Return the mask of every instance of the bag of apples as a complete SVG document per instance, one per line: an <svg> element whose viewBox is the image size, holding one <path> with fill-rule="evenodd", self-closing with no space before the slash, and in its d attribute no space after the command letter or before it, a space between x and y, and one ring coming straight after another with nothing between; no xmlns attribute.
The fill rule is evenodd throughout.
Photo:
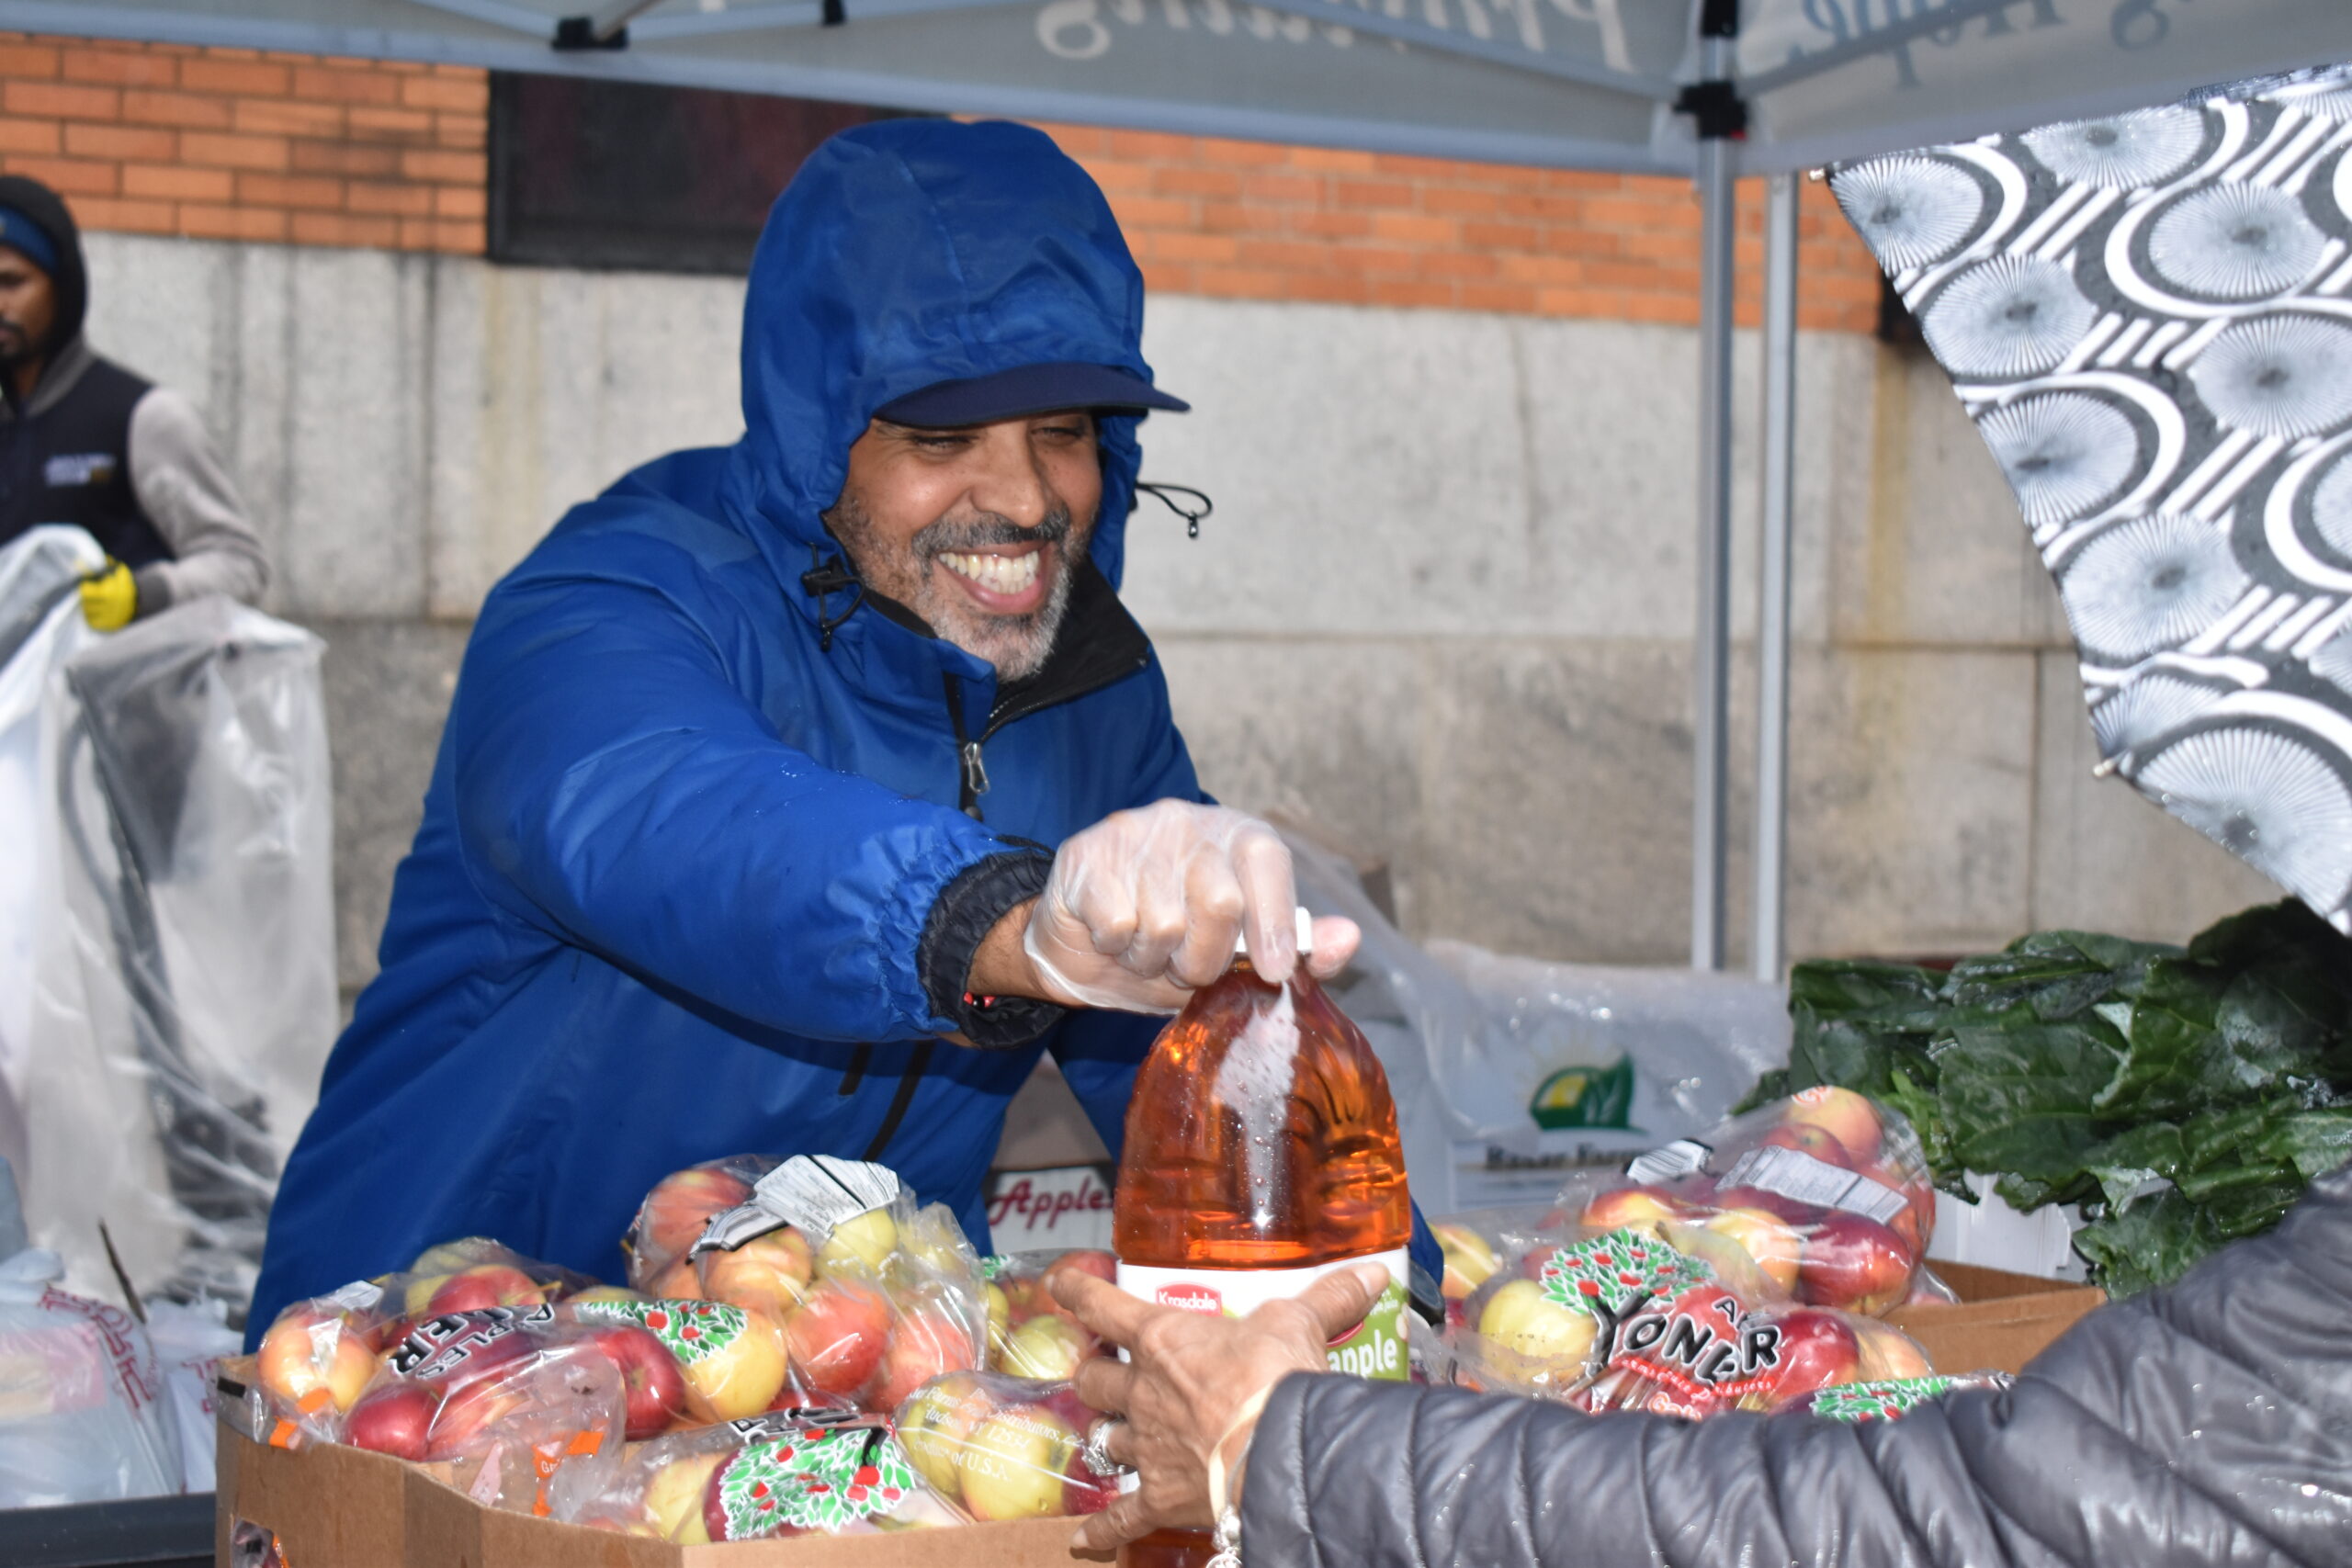
<svg viewBox="0 0 2352 1568"><path fill-rule="evenodd" d="M1824 1085L1726 1122L1702 1141L1679 1141L1634 1159L1623 1179L1574 1179L1559 1195L1558 1207L1592 1230L1654 1230L1661 1221L1697 1226L1736 1240L1783 1294L1800 1303L1876 1317L1912 1298L1916 1289L1939 1300L1951 1296L1921 1266L1935 1219L1935 1193L1917 1135L1902 1115L1851 1090Z"/></svg>
<svg viewBox="0 0 2352 1568"><path fill-rule="evenodd" d="M412 1461L451 1461L451 1482L483 1505L547 1515L607 1486L619 1462L631 1413L631 1388L620 1357L609 1350L596 1330L560 1320L556 1307L545 1304L528 1308L498 1307L446 1314L420 1322L382 1355L377 1377L345 1416L341 1441Z"/></svg>
<svg viewBox="0 0 2352 1568"><path fill-rule="evenodd" d="M1663 1220L1648 1230L1580 1231L1555 1246L1530 1247L1509 1270L1502 1269L1465 1303L1478 1328L1450 1333L1452 1381L1482 1389L1557 1399L1590 1412L1632 1408L1696 1417L1733 1409L1776 1410L1831 1385L1928 1375L1928 1359L1914 1342L1879 1320L1793 1303L1741 1248L1707 1228Z"/></svg>
<svg viewBox="0 0 2352 1568"><path fill-rule="evenodd" d="M1096 1469L1085 1451L1098 1413L1080 1403L1070 1384L982 1372L955 1372L928 1383L898 1408L897 1429L899 1444L925 1482L965 1519L985 1522L1084 1515L1102 1511L1118 1495L1115 1472Z"/></svg>
<svg viewBox="0 0 2352 1568"><path fill-rule="evenodd" d="M988 1369L1021 1378L1051 1382L1069 1382L1083 1360L1110 1353L1107 1348L1054 1299L1046 1282L1048 1273L1066 1267L1114 1282L1116 1262L1111 1253L1097 1249L1036 1249L981 1258L989 1337Z"/></svg>
<svg viewBox="0 0 2352 1568"><path fill-rule="evenodd" d="M674 1433L637 1448L605 1487L559 1514L566 1521L684 1545L958 1524L959 1519L928 1491L883 1416L845 1413L826 1419L778 1414Z"/></svg>
<svg viewBox="0 0 2352 1568"><path fill-rule="evenodd" d="M524 1311L577 1292L594 1282L572 1271L523 1257L495 1241L475 1237L438 1245L421 1254L409 1269L352 1283L326 1296L294 1303L280 1312L258 1347L254 1373L277 1425L281 1447L298 1433L318 1440L343 1441L343 1422L377 1374L379 1359L420 1325L467 1312L492 1309Z"/></svg>
<svg viewBox="0 0 2352 1568"><path fill-rule="evenodd" d="M1699 1285L1719 1288L1746 1305L1789 1303L1787 1292L1731 1237L1683 1221L1653 1221L1644 1227L1601 1231L1566 1223L1552 1210L1536 1222L1494 1223L1477 1233L1489 1249L1493 1272L1464 1300L1444 1336L1453 1348L1452 1381L1484 1390L1575 1400L1605 1369L1617 1349L1617 1333L1630 1316L1652 1302Z"/></svg>
<svg viewBox="0 0 2352 1568"><path fill-rule="evenodd" d="M628 1283L650 1296L688 1298L701 1293L689 1252L713 1218L751 1201L755 1183L782 1162L771 1156L741 1155L712 1160L671 1174L649 1190L620 1243L628 1260Z"/></svg>
<svg viewBox="0 0 2352 1568"><path fill-rule="evenodd" d="M1905 1336L1877 1319L1822 1308L1780 1304L1753 1306L1714 1282L1699 1282L1670 1295L1653 1295L1612 1325L1607 1362L1594 1381L1574 1397L1574 1404L1592 1413L1631 1409L1697 1418L1733 1410L1776 1411L1811 1404L1824 1391L1877 1382L1926 1380L1932 1371L1924 1351Z"/></svg>
<svg viewBox="0 0 2352 1568"><path fill-rule="evenodd" d="M982 1365L987 1344L987 1310L978 1258L944 1205L918 1206L914 1195L885 1167L823 1156L793 1156L758 1178L743 1203L710 1216L685 1255L695 1298L733 1305L781 1325L791 1373L779 1403L803 1406L843 1404L886 1415L933 1376ZM680 1264L672 1263L663 1275L675 1290L686 1288Z"/></svg>

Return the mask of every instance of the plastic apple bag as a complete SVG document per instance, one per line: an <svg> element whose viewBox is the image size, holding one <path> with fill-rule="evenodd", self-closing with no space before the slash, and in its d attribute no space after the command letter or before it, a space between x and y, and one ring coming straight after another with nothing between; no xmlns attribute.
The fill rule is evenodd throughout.
<svg viewBox="0 0 2352 1568"><path fill-rule="evenodd" d="M563 1491L601 1491L619 1460L629 1413L629 1389L621 1365L590 1329L559 1321L553 1306L492 1308L436 1317L417 1325L384 1355L380 1375L346 1416L344 1441L405 1459L453 1462L452 1483L484 1505L548 1515Z"/></svg>
<svg viewBox="0 0 2352 1568"><path fill-rule="evenodd" d="M1850 1090L1824 1085L1726 1122L1701 1141L1679 1141L1634 1159L1623 1181L1573 1179L1560 1195L1561 1207L1592 1227L1654 1227L1660 1220L1693 1224L1736 1238L1766 1272L1799 1303L1878 1316L1908 1299L1934 1228L1935 1196L1918 1137L1900 1113Z"/></svg>
<svg viewBox="0 0 2352 1568"><path fill-rule="evenodd" d="M154 1353L139 1324L119 1308L62 1292L54 1283L63 1270L57 1254L25 1248L0 1264L0 1508L32 1508L179 1493L183 1485L181 1462L163 1400L164 1384Z"/></svg>
<svg viewBox="0 0 2352 1568"><path fill-rule="evenodd" d="M820 1156L794 1156L758 1180L749 1202L713 1218L690 1250L704 1297L779 1314L786 1333L795 1403L847 1402L886 1414L933 1376L981 1365L987 1346L987 1309L978 1258L943 1204L918 1208L914 1196L887 1167Z"/></svg>
<svg viewBox="0 0 2352 1568"><path fill-rule="evenodd" d="M1699 1418L1732 1411L1778 1411L1817 1398L1824 1391L1849 1385L1927 1378L1932 1369L1920 1347L1882 1321L1815 1306L1751 1306L1714 1283L1697 1283L1672 1296L1654 1296L1618 1326L1606 1369L1574 1401L1588 1411L1637 1410Z"/></svg>
<svg viewBox="0 0 2352 1568"><path fill-rule="evenodd" d="M686 1545L815 1534L850 1534L957 1523L957 1517L927 1489L882 1416L789 1411L673 1433L636 1449L598 1493L569 1500L559 1517L574 1523Z"/></svg>
<svg viewBox="0 0 2352 1568"><path fill-rule="evenodd" d="M980 1522L1085 1515L1105 1509L1118 1494L1115 1474L1096 1469L1084 1451L1098 1414L1079 1401L1070 1384L982 1372L955 1372L926 1384L898 1408L899 1442L924 1481L963 1517Z"/></svg>
<svg viewBox="0 0 2352 1568"><path fill-rule="evenodd" d="M252 1386L271 1419L263 1439L288 1447L296 1432L317 1440L342 1441L345 1420L378 1374L379 1353L408 1331L399 1276L391 1288L371 1281L356 1281L328 1296L298 1301L282 1309L262 1338L254 1360Z"/></svg>
<svg viewBox="0 0 2352 1568"><path fill-rule="evenodd" d="M708 1424L743 1419L769 1410L790 1392L784 1325L767 1314L725 1303L689 1299L645 1300L618 1291L600 1290L578 1295L556 1308L559 1316L581 1325L623 1369L628 1390L628 1436L634 1442L683 1424Z"/></svg>
<svg viewBox="0 0 2352 1568"><path fill-rule="evenodd" d="M654 1296L695 1297L702 1292L685 1258L711 1218L750 1201L754 1184L780 1162L771 1156L745 1154L705 1162L666 1176L648 1192L620 1243L628 1259L628 1282L631 1287Z"/></svg>
<svg viewBox="0 0 2352 1568"><path fill-rule="evenodd" d="M1037 1249L992 1256L981 1260L989 1335L988 1369L1023 1378L1067 1382L1085 1359L1109 1353L1102 1342L1053 1298L1046 1276L1065 1267L1113 1281L1116 1261L1108 1251L1090 1249Z"/></svg>
<svg viewBox="0 0 2352 1568"><path fill-rule="evenodd" d="M2010 1374L1996 1370L1956 1374L1938 1374L1841 1384L1825 1388L1779 1407L1783 1411L1850 1423L1898 1419L1922 1404L1960 1391L2006 1389L2016 1381Z"/></svg>

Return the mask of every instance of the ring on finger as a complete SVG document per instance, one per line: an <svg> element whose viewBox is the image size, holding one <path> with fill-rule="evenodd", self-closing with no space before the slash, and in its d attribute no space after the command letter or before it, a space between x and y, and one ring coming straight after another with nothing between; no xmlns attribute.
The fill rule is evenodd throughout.
<svg viewBox="0 0 2352 1568"><path fill-rule="evenodd" d="M1108 1444L1113 1428L1124 1428L1127 1425L1124 1419L1112 1416L1101 1416L1091 1425L1080 1455L1090 1471L1100 1479L1134 1473L1134 1467L1116 1461L1109 1454Z"/></svg>

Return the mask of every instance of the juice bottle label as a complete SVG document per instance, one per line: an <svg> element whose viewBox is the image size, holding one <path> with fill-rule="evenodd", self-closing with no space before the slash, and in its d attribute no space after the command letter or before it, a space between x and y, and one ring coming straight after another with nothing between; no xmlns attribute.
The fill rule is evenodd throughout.
<svg viewBox="0 0 2352 1568"><path fill-rule="evenodd" d="M1121 1289L1141 1299L1190 1311L1239 1317L1268 1302L1297 1296L1326 1274L1358 1262L1371 1261L1386 1267L1392 1280L1358 1329L1327 1347L1332 1371L1374 1378L1405 1382L1408 1373L1403 1314L1407 1301L1408 1248L1396 1250L1299 1268L1267 1269L1159 1268L1118 1263L1115 1280Z"/></svg>

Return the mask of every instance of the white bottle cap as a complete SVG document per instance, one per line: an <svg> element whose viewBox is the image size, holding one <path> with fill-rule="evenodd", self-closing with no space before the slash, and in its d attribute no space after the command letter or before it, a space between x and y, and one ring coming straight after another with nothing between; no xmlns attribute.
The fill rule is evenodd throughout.
<svg viewBox="0 0 2352 1568"><path fill-rule="evenodd" d="M1312 951L1312 929L1314 918L1309 910L1303 906L1295 909L1295 943L1298 955L1303 958ZM1248 952L1246 928L1237 934L1234 951L1237 956L1246 956Z"/></svg>

